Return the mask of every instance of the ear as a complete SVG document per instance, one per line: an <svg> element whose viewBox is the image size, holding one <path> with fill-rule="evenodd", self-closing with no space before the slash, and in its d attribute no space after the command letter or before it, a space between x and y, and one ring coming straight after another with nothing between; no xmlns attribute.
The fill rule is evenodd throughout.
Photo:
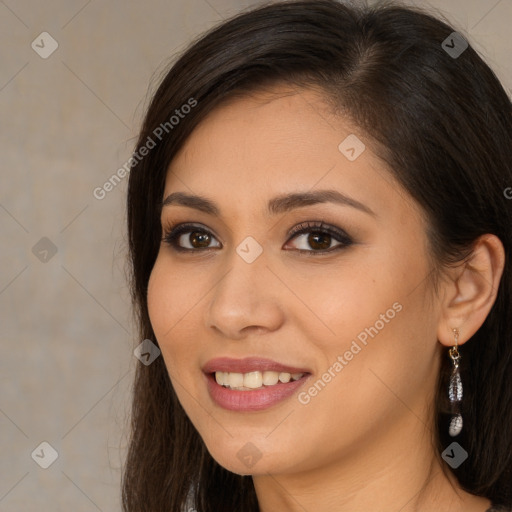
<svg viewBox="0 0 512 512"><path fill-rule="evenodd" d="M444 288L445 292L441 306L442 310L438 326L437 336L440 343L446 346L454 346L453 328L459 329L459 345L463 344L474 335L484 322L494 304L505 264L505 252L501 240L494 235L486 234L478 238L474 244L472 254L462 263L450 271Z"/></svg>

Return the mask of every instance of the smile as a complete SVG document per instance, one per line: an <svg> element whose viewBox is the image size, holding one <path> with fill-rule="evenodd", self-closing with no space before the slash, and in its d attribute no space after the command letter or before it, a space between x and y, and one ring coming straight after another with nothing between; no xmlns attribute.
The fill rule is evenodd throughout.
<svg viewBox="0 0 512 512"><path fill-rule="evenodd" d="M296 381L303 377L304 373L295 373L291 374L287 372L265 371L257 371L246 373L224 372L219 371L214 373L217 384L231 389L242 390L246 391L260 388L264 386L273 386L283 382L285 384L291 381Z"/></svg>
<svg viewBox="0 0 512 512"><path fill-rule="evenodd" d="M268 359L252 357L243 359L219 358L209 361L202 369L206 380L206 384L210 397L214 403L224 409L241 412L260 411L271 407L283 401L293 395L305 382L311 376L311 372L304 368L298 368L285 365Z"/></svg>

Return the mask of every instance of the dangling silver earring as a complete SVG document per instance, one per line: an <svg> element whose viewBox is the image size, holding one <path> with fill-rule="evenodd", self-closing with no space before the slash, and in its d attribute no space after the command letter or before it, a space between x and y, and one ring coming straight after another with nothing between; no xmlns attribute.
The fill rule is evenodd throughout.
<svg viewBox="0 0 512 512"><path fill-rule="evenodd" d="M453 331L454 332L455 344L448 352L453 364L453 368L449 383L449 387L448 394L451 406L451 412L452 416L449 427L449 435L452 437L459 435L463 426L463 421L460 409L460 405L463 397L463 390L459 367L459 363L461 356L458 350L458 343L459 333L458 329L454 328Z"/></svg>

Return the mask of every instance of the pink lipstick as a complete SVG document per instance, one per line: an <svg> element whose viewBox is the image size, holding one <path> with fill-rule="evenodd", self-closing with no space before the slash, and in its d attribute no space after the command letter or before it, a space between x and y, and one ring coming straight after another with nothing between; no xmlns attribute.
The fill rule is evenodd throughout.
<svg viewBox="0 0 512 512"><path fill-rule="evenodd" d="M211 398L219 406L228 410L241 412L258 411L266 409L284 400L294 394L305 382L312 375L308 368L286 365L266 358L250 357L242 359L234 359L226 357L212 359L207 362L202 369L204 373L208 390Z"/></svg>

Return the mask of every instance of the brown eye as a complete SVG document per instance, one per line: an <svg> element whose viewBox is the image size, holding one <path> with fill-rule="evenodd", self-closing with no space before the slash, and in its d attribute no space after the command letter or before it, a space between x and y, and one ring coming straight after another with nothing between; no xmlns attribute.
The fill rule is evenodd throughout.
<svg viewBox="0 0 512 512"><path fill-rule="evenodd" d="M298 247L296 242L295 248L301 252L318 253L322 253L331 252L351 245L353 241L347 233L340 229L333 226L324 227L323 222L305 222L294 228L290 234L292 239L296 239L303 245ZM334 241L337 245L331 245Z"/></svg>
<svg viewBox="0 0 512 512"><path fill-rule="evenodd" d="M332 248L330 244L334 241L331 234L325 232L311 231L312 232L296 235L294 238L298 240L302 238L302 243L303 247L296 247L300 250L305 250L305 251L313 249L316 251L324 251ZM337 245L342 245L339 241Z"/></svg>
<svg viewBox="0 0 512 512"><path fill-rule="evenodd" d="M177 251L191 251L208 249L214 247L220 247L220 244L216 246L211 246L212 241L216 240L211 233L197 226L184 224L177 227L168 232L163 239L163 241L174 247Z"/></svg>
<svg viewBox="0 0 512 512"><path fill-rule="evenodd" d="M330 247L332 238L330 234L324 233L313 233L308 236L307 241L312 248L319 249L326 249Z"/></svg>
<svg viewBox="0 0 512 512"><path fill-rule="evenodd" d="M211 239L210 235L208 233L199 231L190 232L188 239L190 243L193 247L200 247L204 248L209 246Z"/></svg>

